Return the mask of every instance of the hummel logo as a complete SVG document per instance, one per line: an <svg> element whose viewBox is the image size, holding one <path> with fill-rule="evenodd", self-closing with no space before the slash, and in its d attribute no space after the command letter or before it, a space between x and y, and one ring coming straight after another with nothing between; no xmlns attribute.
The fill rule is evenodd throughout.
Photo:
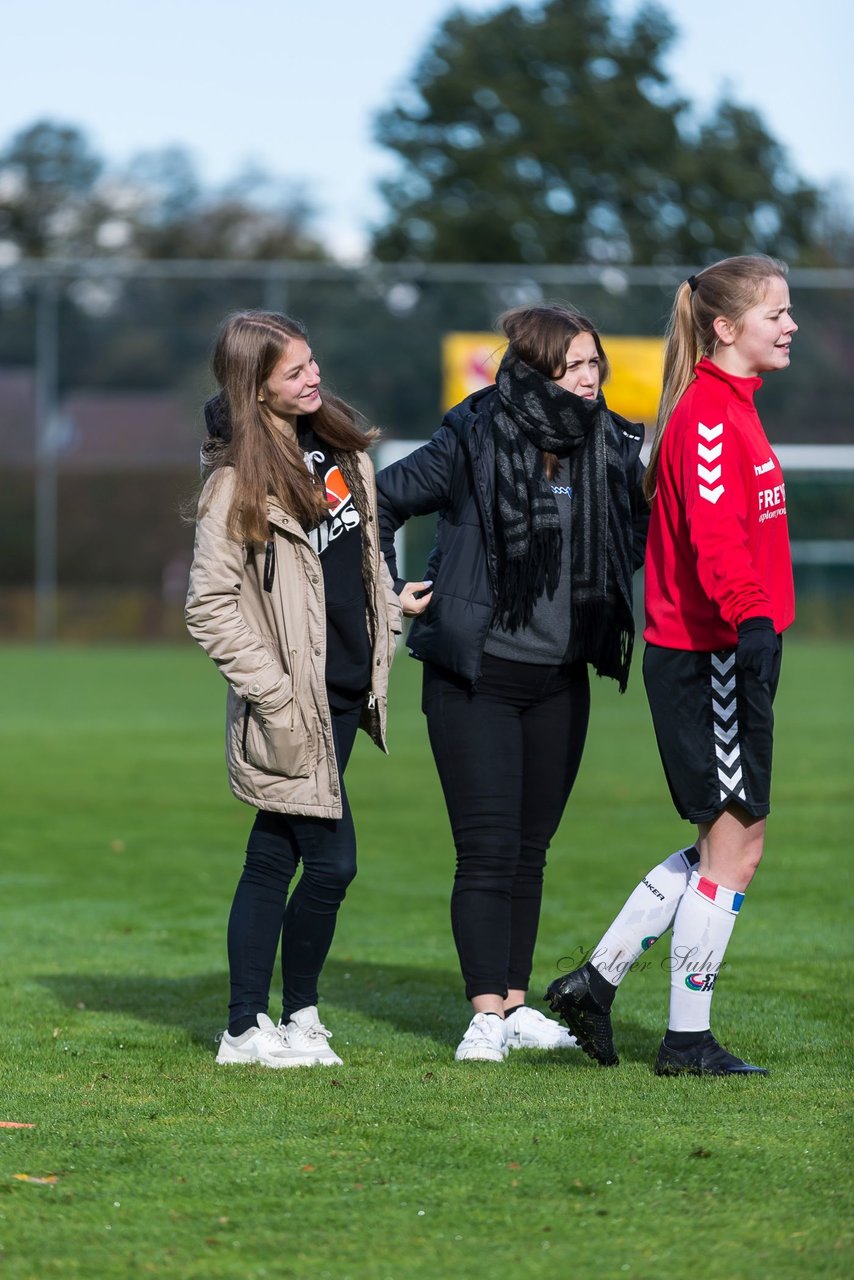
<svg viewBox="0 0 854 1280"><path fill-rule="evenodd" d="M773 458L769 458L768 461L760 465L754 465L754 471L757 476L764 474L774 469L774 462Z"/></svg>

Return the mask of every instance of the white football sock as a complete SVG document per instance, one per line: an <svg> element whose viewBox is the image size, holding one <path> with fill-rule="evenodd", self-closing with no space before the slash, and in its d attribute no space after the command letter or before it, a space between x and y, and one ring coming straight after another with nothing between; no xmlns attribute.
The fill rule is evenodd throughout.
<svg viewBox="0 0 854 1280"><path fill-rule="evenodd" d="M671 944L671 984L669 1029L675 1031L704 1031L710 1028L710 1008L716 980L744 895L720 885L695 871L676 913Z"/></svg>
<svg viewBox="0 0 854 1280"><path fill-rule="evenodd" d="M612 985L618 985L635 962L672 924L677 908L686 890L692 870L698 860L697 850L692 846L671 855L647 874L633 891L591 955L590 963Z"/></svg>

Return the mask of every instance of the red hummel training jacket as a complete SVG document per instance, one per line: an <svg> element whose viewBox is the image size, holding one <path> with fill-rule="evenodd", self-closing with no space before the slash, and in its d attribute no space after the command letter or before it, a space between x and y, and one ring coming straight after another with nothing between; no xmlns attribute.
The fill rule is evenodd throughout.
<svg viewBox="0 0 854 1280"><path fill-rule="evenodd" d="M794 591L783 476L752 401L763 380L758 377L734 377L704 357L696 367L696 377L677 403L663 435L646 552L645 583L646 641L665 647L703 652L735 646L738 624L749 617L771 617L777 632L783 631L794 619Z"/></svg>

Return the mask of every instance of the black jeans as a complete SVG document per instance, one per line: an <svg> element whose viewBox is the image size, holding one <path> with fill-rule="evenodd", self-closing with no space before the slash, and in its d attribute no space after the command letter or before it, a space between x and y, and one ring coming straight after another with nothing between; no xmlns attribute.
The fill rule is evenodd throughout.
<svg viewBox="0 0 854 1280"><path fill-rule="evenodd" d="M332 714L332 724L341 788L343 816L334 820L259 810L248 840L245 865L235 893L228 924L228 951L231 987L229 1030L235 1036L255 1023L255 1014L267 1011L276 951L282 936L282 1016L285 1021L298 1009L318 1003L317 982L333 939L338 909L356 872L356 845L354 824L342 777L354 743L362 707L351 710ZM289 901L286 894L300 862L303 871Z"/></svg>
<svg viewBox="0 0 854 1280"><path fill-rule="evenodd" d="M587 730L590 699L587 665L542 666L508 661L486 654L476 689L444 669L425 663L423 706L456 847L456 872L451 904L452 927L468 998L489 993L506 996L508 989L528 989L540 912L546 851L557 828L579 768Z"/></svg>

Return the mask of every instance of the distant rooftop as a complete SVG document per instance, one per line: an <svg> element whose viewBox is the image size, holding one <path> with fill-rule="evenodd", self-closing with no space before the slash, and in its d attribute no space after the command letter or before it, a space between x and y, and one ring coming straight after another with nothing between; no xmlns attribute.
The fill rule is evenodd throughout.
<svg viewBox="0 0 854 1280"><path fill-rule="evenodd" d="M62 399L54 435L61 469L77 471L196 466L202 432L192 409L174 392L74 390ZM35 426L36 402L35 380L31 369L0 368L0 448L6 467L31 467L35 459Z"/></svg>

